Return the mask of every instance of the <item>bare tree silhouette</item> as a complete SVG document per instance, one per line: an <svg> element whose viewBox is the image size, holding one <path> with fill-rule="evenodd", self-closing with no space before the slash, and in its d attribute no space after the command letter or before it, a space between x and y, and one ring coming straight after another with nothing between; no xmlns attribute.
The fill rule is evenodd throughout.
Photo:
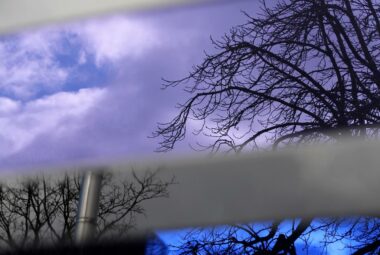
<svg viewBox="0 0 380 255"><path fill-rule="evenodd" d="M377 137L379 133L380 105L379 95L380 83L380 2L372 0L280 0L270 8L263 0L261 12L253 17L246 13L247 23L231 29L221 40L211 40L216 50L206 54L205 59L184 78L172 81L166 79L164 87L183 86L189 94L189 99L178 106L179 112L171 121L159 124L154 136L162 137L158 151L172 150L177 142L185 138L191 120L202 123L194 135L207 137L208 144L200 144L195 148L203 150L235 152L258 149L264 139L275 148L285 145L338 140L345 135L362 138ZM340 220L334 219L325 225L313 224L311 220L300 220L291 232L284 236L279 233L278 223L273 223L269 228L257 229L253 226L239 226L240 231L249 234L244 238L237 238L236 228L225 230L227 234L213 231L201 238L191 235L181 248L183 254L293 254L295 241L303 238L310 229L323 229L337 240L342 240L337 233ZM358 254L379 252L380 233L373 226L378 224L376 219L359 218L352 226L355 231L348 232L343 236L358 241L354 248Z"/></svg>
<svg viewBox="0 0 380 255"><path fill-rule="evenodd" d="M73 244L75 225L76 221L80 189L80 173L71 173L60 177L43 175L11 181L1 185L0 194L0 246L4 249L17 250L32 247L37 247L49 245L58 245ZM97 240L112 239L125 237L130 229L135 226L135 217L139 214L144 214L143 201L168 196L167 187L172 184L173 180L164 181L157 178L157 171L147 171L139 174L133 173L124 178L108 172L104 173L99 205Z"/></svg>

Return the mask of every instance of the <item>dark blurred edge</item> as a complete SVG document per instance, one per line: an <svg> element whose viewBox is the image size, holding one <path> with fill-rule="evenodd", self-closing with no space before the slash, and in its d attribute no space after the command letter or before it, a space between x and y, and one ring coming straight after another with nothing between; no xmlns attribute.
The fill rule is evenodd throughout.
<svg viewBox="0 0 380 255"><path fill-rule="evenodd" d="M60 245L37 247L27 247L22 249L9 251L0 251L0 255L51 255L88 255L98 254L107 255L119 255L123 254L142 255L165 255L168 253L168 249L161 239L154 235L148 237L130 240L120 241L112 241L87 244L88 245Z"/></svg>

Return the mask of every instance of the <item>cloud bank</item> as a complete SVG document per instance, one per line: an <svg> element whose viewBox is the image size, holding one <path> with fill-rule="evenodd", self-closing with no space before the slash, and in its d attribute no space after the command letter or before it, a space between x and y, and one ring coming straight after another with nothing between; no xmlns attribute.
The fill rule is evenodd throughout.
<svg viewBox="0 0 380 255"><path fill-rule="evenodd" d="M244 2L237 2L233 4L217 5L163 12L142 13L133 15L119 15L58 26L53 26L0 38L0 169L37 164L46 164L85 159L132 157L136 155L151 154L157 147L157 140L147 138L155 129L157 122L167 121L174 115L176 103L184 101L187 96L180 88L161 91L162 78L174 79L183 77L196 64L202 60L204 50L212 51L209 36L219 37L233 25L244 23L245 19L240 10L249 10L255 6ZM185 143L176 148L186 150L189 146Z"/></svg>

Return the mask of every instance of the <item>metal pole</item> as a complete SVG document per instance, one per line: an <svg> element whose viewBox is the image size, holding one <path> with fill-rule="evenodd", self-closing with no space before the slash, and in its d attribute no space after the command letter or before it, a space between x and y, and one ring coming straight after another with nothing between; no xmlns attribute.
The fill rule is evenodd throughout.
<svg viewBox="0 0 380 255"><path fill-rule="evenodd" d="M97 223L97 216L99 203L99 199L101 186L101 181L102 177L100 172L96 171L87 171L83 177L82 182L80 189L81 189L78 211L78 214L76 226L75 241L80 244L86 243L90 241L94 238L96 231Z"/></svg>

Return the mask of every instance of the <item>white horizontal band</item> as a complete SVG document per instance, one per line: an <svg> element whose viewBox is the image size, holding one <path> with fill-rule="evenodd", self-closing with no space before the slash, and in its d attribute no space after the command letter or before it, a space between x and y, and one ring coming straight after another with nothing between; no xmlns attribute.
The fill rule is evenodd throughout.
<svg viewBox="0 0 380 255"><path fill-rule="evenodd" d="M137 227L144 232L148 230L247 222L288 218L327 216L378 215L380 211L379 195L380 191L380 142L365 142L351 141L336 145L307 147L299 150L288 149L276 152L264 152L225 157L180 159L116 163L112 162L82 166L67 164L63 169L106 169L112 172L116 181L124 180L133 182L132 170L142 177L146 171L154 172L156 168L160 169L154 178L163 182L174 180L174 184L168 186L169 197L151 199L142 204L146 214L137 219ZM21 172L10 174L12 169L2 173L1 179L11 184L16 176L19 180L28 176L43 173L38 171ZM44 174L53 176L48 181L59 177L61 172L56 168L45 168Z"/></svg>
<svg viewBox="0 0 380 255"><path fill-rule="evenodd" d="M159 178L165 179L175 176L176 184L169 187L169 198L155 199L148 201L145 205L147 216L142 218L138 225L142 229L152 229L252 222L252 221L290 218L327 216L378 215L380 211L379 195L380 191L380 142L367 143L351 141L337 145L312 147L301 150L288 150L224 158L168 164L160 173Z"/></svg>
<svg viewBox="0 0 380 255"><path fill-rule="evenodd" d="M0 0L0 33L12 32L27 27L54 22L63 21L74 18L98 14L108 13L118 11L124 11L143 10L167 6L173 6L192 3L209 2L214 0L99 0L28 0Z"/></svg>

